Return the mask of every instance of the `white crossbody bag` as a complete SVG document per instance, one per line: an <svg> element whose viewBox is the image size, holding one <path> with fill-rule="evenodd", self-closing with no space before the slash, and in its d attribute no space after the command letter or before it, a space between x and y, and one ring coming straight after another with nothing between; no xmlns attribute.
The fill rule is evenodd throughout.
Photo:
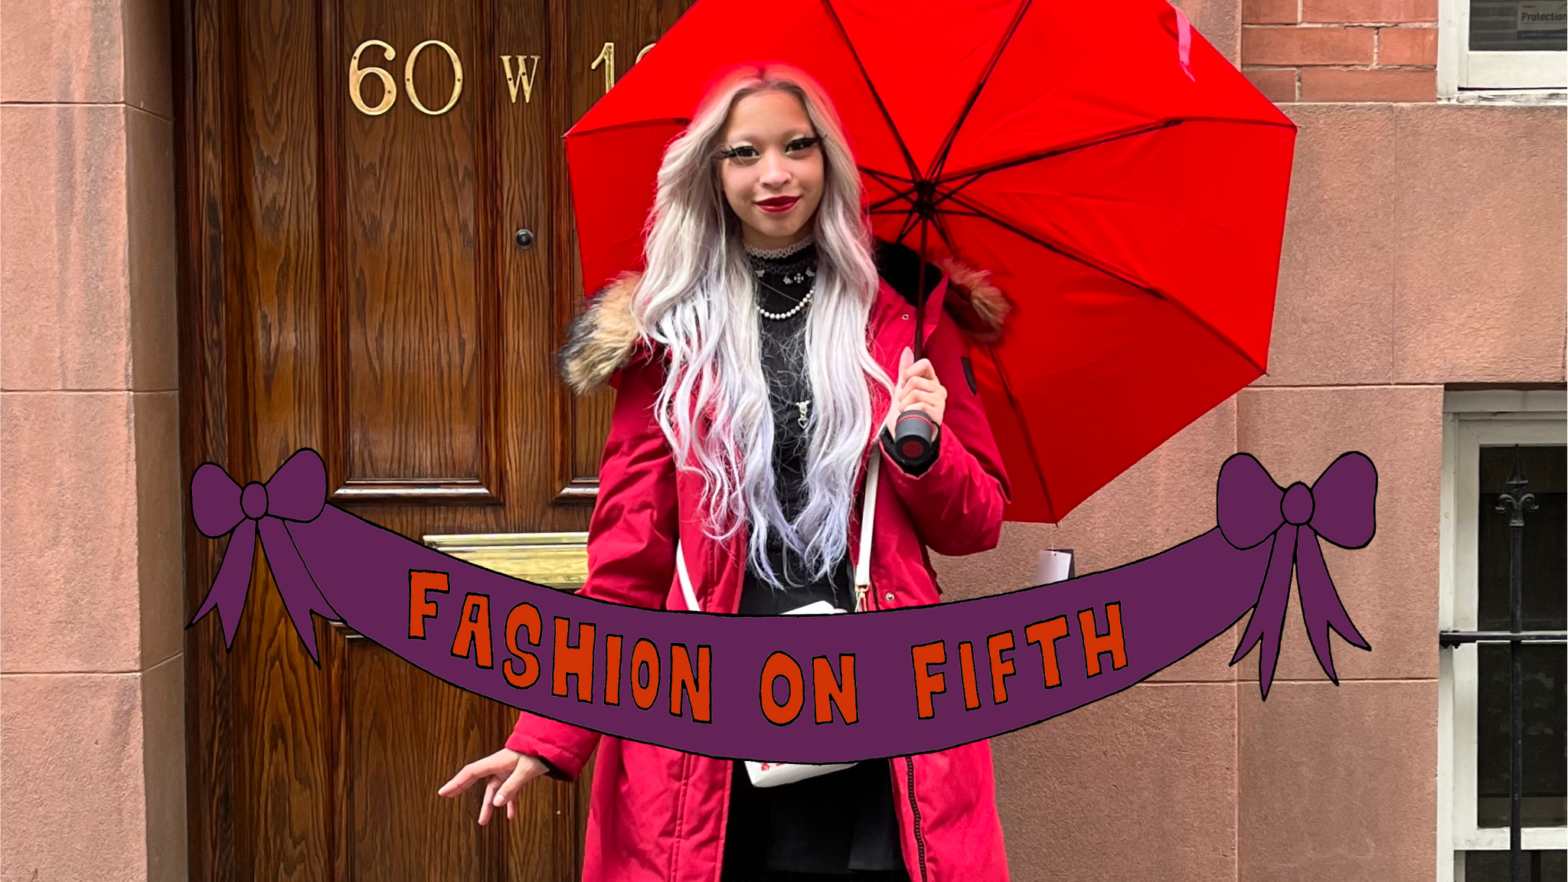
<svg viewBox="0 0 1568 882"><path fill-rule="evenodd" d="M867 469L859 542L859 551L855 574L855 611L860 611L870 586L870 557L881 456L874 445ZM748 761L746 766L752 785L759 788L779 786L849 768L857 763L829 764L806 764ZM686 604L692 612L701 610L686 567L682 550L678 541L676 552L676 568ZM817 601L784 614L837 614L845 612L824 601Z"/></svg>

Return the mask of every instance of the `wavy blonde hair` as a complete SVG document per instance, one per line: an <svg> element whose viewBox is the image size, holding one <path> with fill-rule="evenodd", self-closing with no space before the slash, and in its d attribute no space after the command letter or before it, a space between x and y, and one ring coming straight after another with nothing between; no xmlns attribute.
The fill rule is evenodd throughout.
<svg viewBox="0 0 1568 882"><path fill-rule="evenodd" d="M870 356L866 331L880 281L871 252L871 232L863 211L861 180L835 110L819 84L798 68L769 62L733 70L707 93L686 130L668 145L658 175L656 197L646 228L646 267L632 304L639 333L663 347L669 364L655 414L681 468L701 473L709 535L724 540L749 524L748 556L756 572L771 586L782 586L768 559L767 544L774 536L801 557L813 579L825 577L846 553L855 482L873 425L871 383L880 384L891 396L892 381ZM812 223L819 255L815 294L805 327L806 363L813 393L804 508L792 523L779 504L772 465L774 421L762 365L752 277L738 219L724 197L716 159L733 106L748 95L772 91L790 93L800 101L819 138L825 162L824 193Z"/></svg>

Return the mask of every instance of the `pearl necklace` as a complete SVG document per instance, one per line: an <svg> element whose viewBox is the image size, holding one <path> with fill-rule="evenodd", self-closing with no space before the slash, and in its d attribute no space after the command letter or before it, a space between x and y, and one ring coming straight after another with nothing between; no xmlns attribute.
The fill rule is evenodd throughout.
<svg viewBox="0 0 1568 882"><path fill-rule="evenodd" d="M757 304L757 310L762 317L772 320L779 321L789 319L801 312L811 301L815 286L814 280L812 285L804 297L792 308L782 313L771 313L764 309L760 303Z"/></svg>

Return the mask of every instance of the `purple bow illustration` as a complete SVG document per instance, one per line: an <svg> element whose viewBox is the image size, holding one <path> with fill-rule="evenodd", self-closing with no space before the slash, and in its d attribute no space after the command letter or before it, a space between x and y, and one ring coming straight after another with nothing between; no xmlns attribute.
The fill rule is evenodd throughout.
<svg viewBox="0 0 1568 882"><path fill-rule="evenodd" d="M325 507L326 481L324 463L313 449L299 449L265 484L253 482L242 488L218 465L208 462L195 471L191 486L192 515L199 530L210 539L233 533L211 590L190 624L194 624L217 607L228 647L232 648L250 584L258 526L266 558L294 626L313 659L319 663L311 612L333 620L340 620L303 563L286 522L308 523L319 517Z"/></svg>
<svg viewBox="0 0 1568 882"><path fill-rule="evenodd" d="M1318 537L1349 550L1366 546L1375 534L1376 470L1368 456L1352 451L1337 458L1310 487L1300 482L1281 489L1252 455L1239 452L1228 459L1221 470L1217 488L1217 519L1222 535L1235 549L1248 549L1272 538L1273 545L1257 603L1231 663L1236 664L1260 641L1260 684L1265 701L1274 675L1288 603L1292 573L1296 575L1302 612L1311 645L1324 672L1337 684L1328 633L1331 627L1352 645L1370 651L1370 645L1355 628L1337 593L1325 563Z"/></svg>

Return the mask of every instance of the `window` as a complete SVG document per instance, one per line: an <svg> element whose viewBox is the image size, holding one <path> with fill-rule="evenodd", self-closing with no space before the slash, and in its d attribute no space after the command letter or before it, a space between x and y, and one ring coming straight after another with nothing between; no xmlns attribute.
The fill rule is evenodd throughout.
<svg viewBox="0 0 1568 882"><path fill-rule="evenodd" d="M1522 631L1564 631L1568 586L1568 443L1564 392L1450 392L1445 396L1441 544L1440 630L1449 631L1511 631L1509 516L1495 510L1517 463L1539 508L1525 514L1522 547ZM1508 643L1470 642L1440 650L1438 784L1439 882L1501 882L1508 879L1511 794L1511 663ZM1568 842L1568 645L1560 641L1522 643L1524 747L1523 751L1522 832L1526 879L1564 882Z"/></svg>
<svg viewBox="0 0 1568 882"><path fill-rule="evenodd" d="M1513 92L1515 97L1529 96L1529 89L1560 99L1568 85L1568 0L1440 0L1439 67L1439 97L1453 99L1486 93Z"/></svg>

